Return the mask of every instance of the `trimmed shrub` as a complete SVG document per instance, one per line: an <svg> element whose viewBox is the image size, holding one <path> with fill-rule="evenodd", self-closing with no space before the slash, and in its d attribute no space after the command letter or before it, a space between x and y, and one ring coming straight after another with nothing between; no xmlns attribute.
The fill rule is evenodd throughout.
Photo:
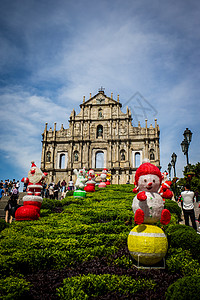
<svg viewBox="0 0 200 300"><path fill-rule="evenodd" d="M192 255L189 250L184 250L181 248L176 249L174 248L170 248L166 259L166 264L169 272L176 273L181 273L186 276L197 274L200 274L200 265L196 259L195 261L192 257Z"/></svg>
<svg viewBox="0 0 200 300"><path fill-rule="evenodd" d="M185 250L190 250L191 253L193 258L198 260L200 263L200 251L199 253L200 245L200 237L192 227L184 225L178 224L176 225L169 225L166 229L166 233L168 236L169 243L171 247L176 248L181 248Z"/></svg>
<svg viewBox="0 0 200 300"><path fill-rule="evenodd" d="M199 275L195 275L191 276L187 276L177 280L177 281L168 287L166 294L166 300L186 300L199 299L200 292L200 288Z"/></svg>
<svg viewBox="0 0 200 300"><path fill-rule="evenodd" d="M30 288L30 284L28 282L21 278L15 277L8 277L4 279L0 279L0 299L7 300L15 300L28 299L28 292Z"/></svg>
<svg viewBox="0 0 200 300"><path fill-rule="evenodd" d="M114 292L118 292L120 294L125 294L133 296L133 294L143 289L154 289L156 283L152 280L141 279L135 280L131 277L123 275L124 276L112 275L108 274L100 275L89 274L87 275L82 275L65 279L64 279L63 283L63 287L57 289L59 297L64 300L68 299L70 300L91 299L91 297L95 297L105 295L110 291Z"/></svg>
<svg viewBox="0 0 200 300"><path fill-rule="evenodd" d="M164 207L169 210L171 214L176 214L179 222L180 220L181 222L181 217L182 213L181 209L178 205L177 202L174 201L169 199L167 199L166 198Z"/></svg>
<svg viewBox="0 0 200 300"><path fill-rule="evenodd" d="M5 229L5 228L9 226L3 219L0 219L0 232Z"/></svg>

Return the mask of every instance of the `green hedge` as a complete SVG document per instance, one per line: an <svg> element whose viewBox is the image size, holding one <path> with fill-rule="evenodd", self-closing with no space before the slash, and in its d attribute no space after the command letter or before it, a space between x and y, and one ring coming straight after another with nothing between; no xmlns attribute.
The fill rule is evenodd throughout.
<svg viewBox="0 0 200 300"><path fill-rule="evenodd" d="M200 265L197 260L193 259L192 256L191 252L188 250L184 250L181 248L171 248L170 246L166 259L166 265L169 272L176 273L181 273L182 275L187 276L196 274L200 274Z"/></svg>
<svg viewBox="0 0 200 300"><path fill-rule="evenodd" d="M187 276L182 278L178 280L170 286L169 287L167 290L166 295L166 300L188 300L199 299L200 291L200 286L199 275L195 275L191 276Z"/></svg>
<svg viewBox="0 0 200 300"><path fill-rule="evenodd" d="M0 279L0 299L5 300L15 300L28 299L28 292L30 288L30 284L23 279L24 278L12 277L8 277L4 279Z"/></svg>
<svg viewBox="0 0 200 300"><path fill-rule="evenodd" d="M169 210L171 214L176 214L178 221L181 221L182 210L181 209L178 205L177 202L174 201L169 199L165 199L165 208Z"/></svg>
<svg viewBox="0 0 200 300"><path fill-rule="evenodd" d="M8 223L4 222L6 221L2 219L0 219L0 232L5 229L5 228L9 226Z"/></svg>
<svg viewBox="0 0 200 300"><path fill-rule="evenodd" d="M200 261L200 250L199 252L200 246L200 237L192 227L184 225L178 224L176 225L169 225L167 229L166 228L166 233L168 236L169 243L171 247L176 248L181 248L185 250L190 250L191 253L194 259L198 259L199 263Z"/></svg>
<svg viewBox="0 0 200 300"><path fill-rule="evenodd" d="M126 294L133 297L134 293L138 292L139 290L146 289L154 289L156 285L154 281L150 279L146 280L147 279L141 279L135 280L131 277L125 276L120 276L107 274L101 275L87 274L89 275L82 275L75 277L68 278L63 281L63 287L58 288L58 295L61 300L82 300L91 299L91 297L94 297L106 295L110 291L114 292L118 292L120 294Z"/></svg>

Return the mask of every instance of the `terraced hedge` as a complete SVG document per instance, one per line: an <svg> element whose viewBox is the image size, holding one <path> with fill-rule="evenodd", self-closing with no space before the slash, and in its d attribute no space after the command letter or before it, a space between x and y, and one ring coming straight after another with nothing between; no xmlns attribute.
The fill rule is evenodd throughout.
<svg viewBox="0 0 200 300"><path fill-rule="evenodd" d="M134 195L132 192L133 186L129 185L112 185L104 189L98 190L94 193L88 193L86 199L76 199L69 195L63 201L44 199L41 211L41 218L37 221L14 222L8 227L3 226L0 235L0 299L26 299L27 295L31 299L101 299L104 293L104 299L141 299L148 295L153 299L159 295L164 296L168 286L181 277L185 275L185 266L188 262L181 264L179 260L179 254L173 259L173 250L167 257L167 270L139 270L135 268L127 249L127 237L134 224L131 206ZM168 208L172 207L173 217L170 225L164 226L164 230L168 231L172 241L173 229L180 215L177 204L168 202ZM189 249L183 248L188 253L188 260L194 261L193 268L196 262ZM88 293L88 285L95 291ZM80 289L75 292L76 288L76 284Z"/></svg>

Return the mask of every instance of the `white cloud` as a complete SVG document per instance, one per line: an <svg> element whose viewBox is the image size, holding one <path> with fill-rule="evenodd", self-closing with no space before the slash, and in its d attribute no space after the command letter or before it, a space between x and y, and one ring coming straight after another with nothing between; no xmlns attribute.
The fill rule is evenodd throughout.
<svg viewBox="0 0 200 300"><path fill-rule="evenodd" d="M62 122L68 128L68 118L73 107L79 112L79 106L84 95L88 98L90 92L94 95L102 84L105 88L106 94L114 93L114 99L119 94L123 105L138 90L158 112L157 116L161 131L161 165L166 166L172 152L177 152L180 171L185 159L181 152L180 145L183 130L187 127L193 129L195 150L191 147L191 158L198 159L199 142L195 142L199 137L199 122L198 113L200 108L198 99L199 93L199 21L199 15L200 5L195 1L186 2L182 1L176 1L176 6L172 0L161 3L157 1L104 1L99 2L87 1L57 1L39 2L19 0L15 2L6 2L0 13L1 21L1 73L0 81L5 88L1 88L0 100L2 104L0 115L3 142L0 147L12 159L23 168L30 164L30 157L35 156L39 163L41 152L41 137L46 121L51 127L55 121L59 127ZM153 123L154 116L150 114L149 123ZM144 123L144 117L139 120Z"/></svg>

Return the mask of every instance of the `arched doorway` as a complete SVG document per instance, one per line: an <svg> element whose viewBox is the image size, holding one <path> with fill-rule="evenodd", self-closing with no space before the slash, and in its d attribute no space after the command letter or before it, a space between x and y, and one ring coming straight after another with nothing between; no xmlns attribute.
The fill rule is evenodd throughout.
<svg viewBox="0 0 200 300"><path fill-rule="evenodd" d="M104 152L102 151L98 151L97 153L96 151L95 160L95 168L99 168L103 169L104 167Z"/></svg>
<svg viewBox="0 0 200 300"><path fill-rule="evenodd" d="M65 169L65 154L61 154L60 156L59 167L61 169Z"/></svg>
<svg viewBox="0 0 200 300"><path fill-rule="evenodd" d="M140 154L141 153L137 152L135 154L135 168L138 168L140 165L141 164L140 159Z"/></svg>

